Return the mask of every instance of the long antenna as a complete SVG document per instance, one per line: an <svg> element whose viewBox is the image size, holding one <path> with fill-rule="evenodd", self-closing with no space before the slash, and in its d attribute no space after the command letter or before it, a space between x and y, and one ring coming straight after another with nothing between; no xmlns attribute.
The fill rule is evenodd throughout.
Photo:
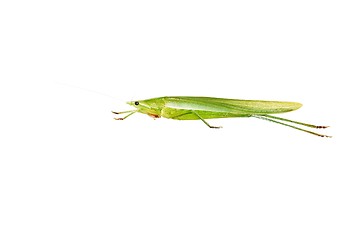
<svg viewBox="0 0 361 240"><path fill-rule="evenodd" d="M74 88L89 92L104 96L110 98L118 100L120 100L115 97L98 91L89 89L82 87L66 83L58 82L53 82L59 85L68 86L66 87Z"/></svg>

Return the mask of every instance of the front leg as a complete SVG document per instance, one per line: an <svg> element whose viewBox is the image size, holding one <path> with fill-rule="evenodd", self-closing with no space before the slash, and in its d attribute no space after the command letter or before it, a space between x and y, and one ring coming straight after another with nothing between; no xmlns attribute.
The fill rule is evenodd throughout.
<svg viewBox="0 0 361 240"><path fill-rule="evenodd" d="M130 112L130 114L129 114L124 117L120 118L113 118L116 120L123 120L127 118L138 111L134 110L130 110L132 111L118 112L111 111L115 114L121 114Z"/></svg>

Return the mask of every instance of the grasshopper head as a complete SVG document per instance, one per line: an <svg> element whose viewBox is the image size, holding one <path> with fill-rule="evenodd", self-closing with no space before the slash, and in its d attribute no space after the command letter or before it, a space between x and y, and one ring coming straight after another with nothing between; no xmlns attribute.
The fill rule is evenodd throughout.
<svg viewBox="0 0 361 240"><path fill-rule="evenodd" d="M156 98L158 99L151 99L145 100L131 101L126 103L128 104L136 108L137 108L138 112L150 115L151 116L156 118L161 116L161 111L164 106L164 102L162 99Z"/></svg>

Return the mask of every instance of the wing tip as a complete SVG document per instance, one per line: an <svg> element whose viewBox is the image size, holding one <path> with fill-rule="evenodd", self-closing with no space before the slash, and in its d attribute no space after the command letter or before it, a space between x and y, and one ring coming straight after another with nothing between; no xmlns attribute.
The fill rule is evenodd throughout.
<svg viewBox="0 0 361 240"><path fill-rule="evenodd" d="M293 103L295 104L295 108L298 109L302 107L304 105L302 104L297 102Z"/></svg>

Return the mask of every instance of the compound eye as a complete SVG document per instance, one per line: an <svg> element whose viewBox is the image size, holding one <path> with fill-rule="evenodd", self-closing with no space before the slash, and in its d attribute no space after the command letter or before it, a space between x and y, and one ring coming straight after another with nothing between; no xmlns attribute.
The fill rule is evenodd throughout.
<svg viewBox="0 0 361 240"><path fill-rule="evenodd" d="M139 102L137 101L134 102L135 105L139 105Z"/></svg>

